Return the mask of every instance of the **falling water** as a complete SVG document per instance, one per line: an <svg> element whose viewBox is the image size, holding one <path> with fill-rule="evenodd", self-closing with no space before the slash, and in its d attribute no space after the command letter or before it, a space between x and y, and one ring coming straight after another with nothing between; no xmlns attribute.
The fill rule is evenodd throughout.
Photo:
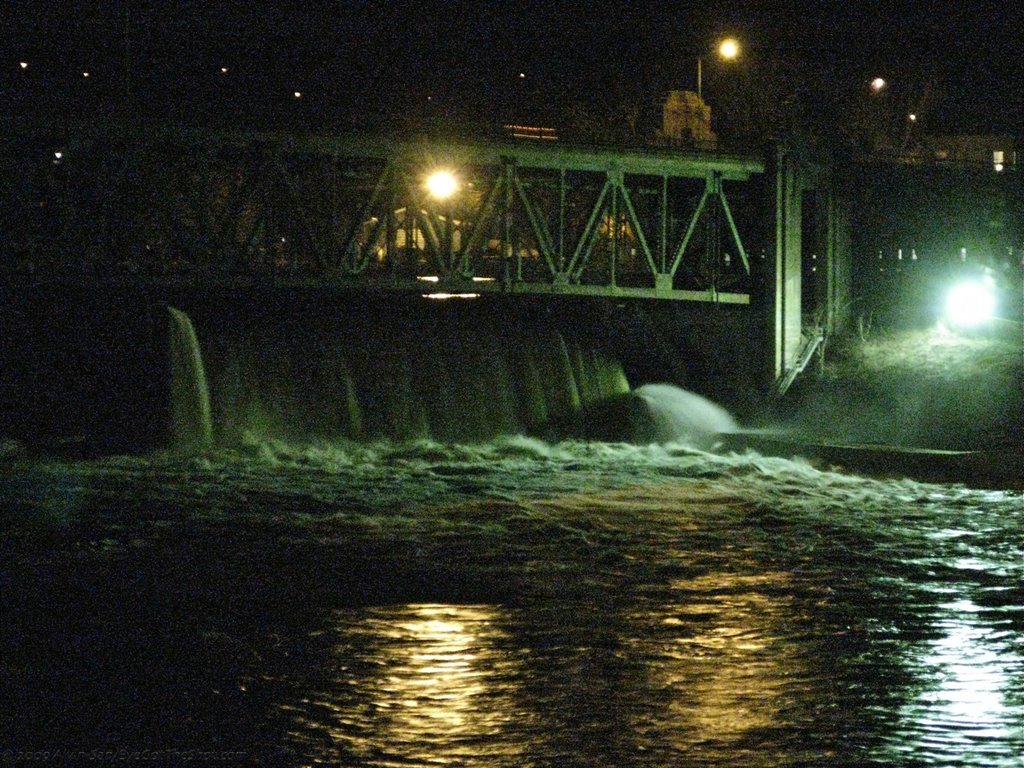
<svg viewBox="0 0 1024 768"><path fill-rule="evenodd" d="M168 307L171 374L171 444L175 450L192 451L208 447L213 443L213 433L209 390L198 339L189 315L172 307Z"/></svg>
<svg viewBox="0 0 1024 768"><path fill-rule="evenodd" d="M572 437L615 442L629 442L637 444L677 443L704 450L712 448L719 443L722 434L737 431L737 425L730 413L720 406L696 394L670 384L646 384L631 390L606 393L603 397L587 402L567 419L555 425L552 436L558 438Z"/></svg>
<svg viewBox="0 0 1024 768"><path fill-rule="evenodd" d="M401 338L374 328L365 333L308 338L285 326L267 325L247 328L235 328L214 338L202 354L208 365L215 432L220 443L232 444L251 439L312 440L434 439L447 442L483 441L507 434L544 434L550 424L603 399L627 393L630 388L619 360L592 342L549 331L511 337L486 326L434 334L407 331Z"/></svg>
<svg viewBox="0 0 1024 768"><path fill-rule="evenodd" d="M307 325L300 313L271 314L254 318L196 314L196 329L208 328L201 352L189 316L171 308L174 370L174 445L186 449L217 443L222 447L272 439L291 443L427 439L453 443L488 441L502 435L531 435L553 440L576 438L645 444L677 442L705 449L713 446L721 433L735 431L735 423L724 409L696 395L664 383L631 387L617 354L596 335L536 322L529 317L451 312L434 315L376 314L352 325L329 320Z"/></svg>

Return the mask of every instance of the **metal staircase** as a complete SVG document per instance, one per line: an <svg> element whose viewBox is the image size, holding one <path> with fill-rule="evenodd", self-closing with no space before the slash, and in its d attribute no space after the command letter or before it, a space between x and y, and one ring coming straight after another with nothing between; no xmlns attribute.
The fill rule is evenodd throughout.
<svg viewBox="0 0 1024 768"><path fill-rule="evenodd" d="M824 329L816 326L807 329L802 336L802 344L795 363L781 376L776 385L776 398L783 397L799 375L803 372L823 342L825 337Z"/></svg>

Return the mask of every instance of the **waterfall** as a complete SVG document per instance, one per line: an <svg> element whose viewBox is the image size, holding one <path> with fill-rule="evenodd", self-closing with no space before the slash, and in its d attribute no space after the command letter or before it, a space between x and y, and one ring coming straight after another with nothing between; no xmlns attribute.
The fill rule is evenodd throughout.
<svg viewBox="0 0 1024 768"><path fill-rule="evenodd" d="M170 396L171 432L171 447L181 451L197 451L212 445L213 437L210 396L199 343L194 327L188 315L172 307L168 307L171 386Z"/></svg>
<svg viewBox="0 0 1024 768"><path fill-rule="evenodd" d="M631 390L619 360L594 337L502 318L445 315L417 326L405 318L374 317L352 327L321 318L304 325L291 316L217 318L217 332L209 334L202 354L189 316L170 307L172 446L178 450L193 451L213 445L213 422L220 441L229 444L252 439L315 440L434 439L447 442L482 442L504 434L533 434L555 439L568 437L629 442L680 442L706 449L736 427L728 412L694 394L666 385L647 385Z"/></svg>
<svg viewBox="0 0 1024 768"><path fill-rule="evenodd" d="M600 399L629 391L621 363L593 342L550 329L539 331L498 320L426 324L422 327L403 323L399 328L385 317L351 327L321 319L305 328L278 320L218 322L218 333L212 334L203 352L209 374L213 418L219 440L232 444L247 439L282 439L292 441L319 439L400 439L431 438L448 442L485 441L503 434L546 434L548 424Z"/></svg>

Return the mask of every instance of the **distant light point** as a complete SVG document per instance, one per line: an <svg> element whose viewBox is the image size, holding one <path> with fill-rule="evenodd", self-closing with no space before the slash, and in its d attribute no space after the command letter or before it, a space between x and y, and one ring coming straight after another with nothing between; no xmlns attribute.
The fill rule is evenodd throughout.
<svg viewBox="0 0 1024 768"><path fill-rule="evenodd" d="M64 154L60 151L56 151L55 150L54 155L55 160L61 160Z"/></svg>
<svg viewBox="0 0 1024 768"><path fill-rule="evenodd" d="M82 74L83 78L88 78L90 75L91 74L87 71L83 71Z"/></svg>
<svg viewBox="0 0 1024 768"><path fill-rule="evenodd" d="M293 95L295 99L301 99L303 95L301 91L294 91Z"/></svg>
<svg viewBox="0 0 1024 768"><path fill-rule="evenodd" d="M229 70L228 69L227 67L222 67L221 66L220 71L223 74L227 74Z"/></svg>
<svg viewBox="0 0 1024 768"><path fill-rule="evenodd" d="M19 65L22 70L24 70L28 68L28 62L22 61L18 63L20 64Z"/></svg>
<svg viewBox="0 0 1024 768"><path fill-rule="evenodd" d="M517 76L521 79L525 79L526 78L526 74L524 72L520 72Z"/></svg>
<svg viewBox="0 0 1024 768"><path fill-rule="evenodd" d="M917 120L917 115L913 113L909 114L908 118L910 122L916 122Z"/></svg>
<svg viewBox="0 0 1024 768"><path fill-rule="evenodd" d="M876 77L871 81L870 86L872 91L876 93L881 92L885 88L887 84L886 80L881 77Z"/></svg>

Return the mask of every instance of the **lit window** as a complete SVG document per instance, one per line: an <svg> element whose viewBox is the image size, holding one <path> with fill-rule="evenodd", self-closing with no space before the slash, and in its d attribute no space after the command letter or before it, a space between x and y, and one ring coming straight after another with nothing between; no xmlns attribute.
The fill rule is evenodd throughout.
<svg viewBox="0 0 1024 768"><path fill-rule="evenodd" d="M994 150L992 154L993 156L993 167L996 172L1001 172L1004 168L1004 159L1005 155L1003 150Z"/></svg>

